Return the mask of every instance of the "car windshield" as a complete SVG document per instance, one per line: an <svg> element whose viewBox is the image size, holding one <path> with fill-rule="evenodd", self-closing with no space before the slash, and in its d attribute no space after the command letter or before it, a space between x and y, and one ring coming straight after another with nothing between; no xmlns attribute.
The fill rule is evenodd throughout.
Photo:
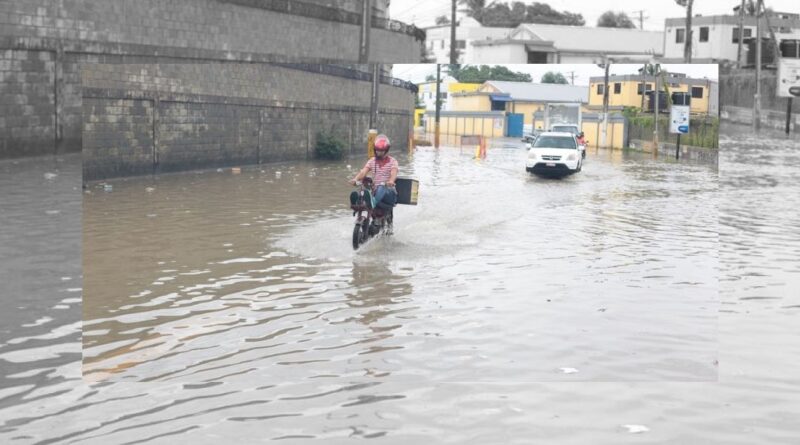
<svg viewBox="0 0 800 445"><path fill-rule="evenodd" d="M570 137L562 136L541 136L534 142L534 148L547 148L570 149L576 149L576 144L574 138Z"/></svg>
<svg viewBox="0 0 800 445"><path fill-rule="evenodd" d="M577 128L573 126L553 126L552 131L557 132L566 132L570 133L577 134Z"/></svg>

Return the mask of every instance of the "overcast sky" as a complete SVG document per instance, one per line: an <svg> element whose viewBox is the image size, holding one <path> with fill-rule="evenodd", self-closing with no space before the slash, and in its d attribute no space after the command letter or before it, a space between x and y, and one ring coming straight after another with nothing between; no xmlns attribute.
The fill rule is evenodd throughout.
<svg viewBox="0 0 800 445"><path fill-rule="evenodd" d="M638 27L639 23L639 10L644 10L644 29L660 31L664 29L665 18L685 17L685 9L677 5L674 0L615 0L611 2L596 0L549 0L540 3L546 3L556 10L582 14L587 26L595 26L600 15L610 9L627 13ZM390 14L392 18L419 26L433 25L436 16L450 15L451 0L390 0ZM732 14L732 8L740 4L740 0L698 0L694 2L693 13L707 15ZM796 0L764 0L766 6L778 11L800 13L800 3ZM498 3L508 3L512 1L498 0ZM535 2L526 0L522 2L530 4ZM463 8L462 4L457 7Z"/></svg>
<svg viewBox="0 0 800 445"><path fill-rule="evenodd" d="M604 70L596 65L592 64L543 64L537 65L515 64L504 65L512 70L531 74L533 82L539 82L543 74L549 71L560 72L570 81L574 71L574 85L588 85L590 76L604 76ZM428 74L436 76L436 64L395 64L393 70L393 77L417 83L424 81ZM662 67L671 72L684 73L694 78L706 78L714 80L718 80L718 66L714 64L662 64ZM627 64L611 64L610 74L637 74L637 70L643 66L639 64L635 65ZM446 69L443 65L443 74Z"/></svg>

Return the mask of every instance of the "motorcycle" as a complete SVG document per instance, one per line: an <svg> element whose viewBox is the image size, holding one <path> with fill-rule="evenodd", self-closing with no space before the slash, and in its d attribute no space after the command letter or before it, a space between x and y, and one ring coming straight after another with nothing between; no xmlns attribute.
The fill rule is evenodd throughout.
<svg viewBox="0 0 800 445"><path fill-rule="evenodd" d="M391 208L387 209L380 208L373 205L372 195L373 183L370 177L366 177L363 182L356 182L356 186L357 198L355 203L350 205L356 220L353 230L352 241L353 249L356 250L370 239L380 234L392 235L393 210Z"/></svg>

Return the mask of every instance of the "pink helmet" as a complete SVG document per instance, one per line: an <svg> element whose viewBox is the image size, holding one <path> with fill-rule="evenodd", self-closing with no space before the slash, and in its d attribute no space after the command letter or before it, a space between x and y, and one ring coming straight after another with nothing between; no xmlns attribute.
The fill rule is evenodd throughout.
<svg viewBox="0 0 800 445"><path fill-rule="evenodd" d="M390 142L387 136L383 134L381 134L377 136L375 140L374 145L375 150L385 150L388 152L391 146Z"/></svg>

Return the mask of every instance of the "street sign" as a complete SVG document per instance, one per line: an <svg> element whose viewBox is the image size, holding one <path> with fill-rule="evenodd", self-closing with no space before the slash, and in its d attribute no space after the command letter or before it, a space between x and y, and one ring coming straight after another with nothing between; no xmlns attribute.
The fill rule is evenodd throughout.
<svg viewBox="0 0 800 445"><path fill-rule="evenodd" d="M673 105L671 109L670 120L670 133L684 134L688 134L689 130L690 106L677 105Z"/></svg>
<svg viewBox="0 0 800 445"><path fill-rule="evenodd" d="M778 71L778 97L800 97L800 59L785 58L781 58L779 62Z"/></svg>

